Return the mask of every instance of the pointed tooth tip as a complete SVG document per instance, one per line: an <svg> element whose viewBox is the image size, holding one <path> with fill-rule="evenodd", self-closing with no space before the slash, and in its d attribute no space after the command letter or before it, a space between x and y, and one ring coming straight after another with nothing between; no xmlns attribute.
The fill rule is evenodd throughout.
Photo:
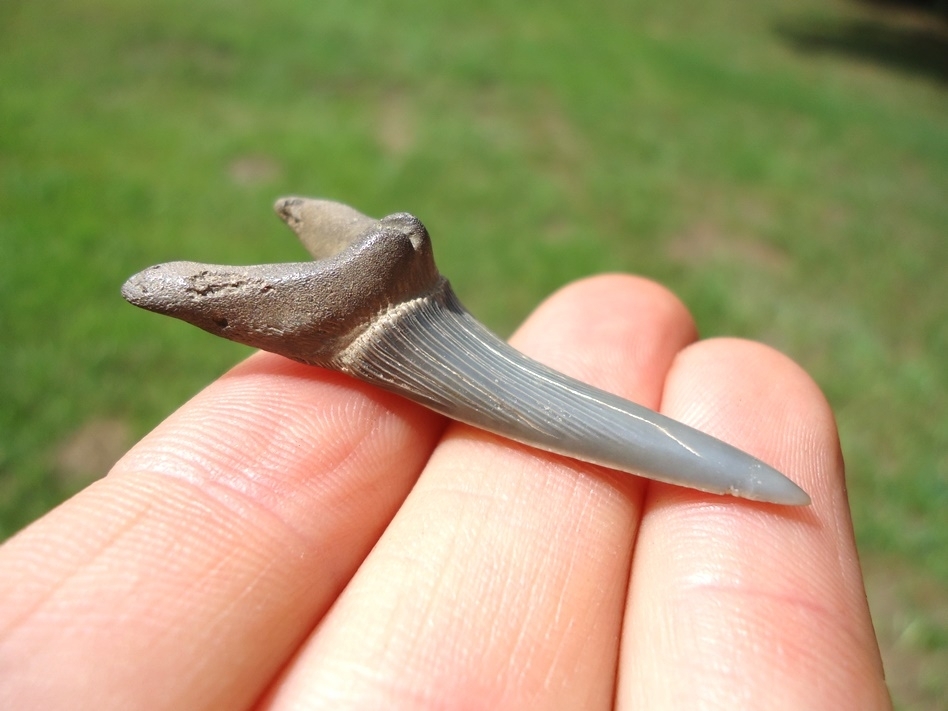
<svg viewBox="0 0 948 711"><path fill-rule="evenodd" d="M788 506L806 506L811 504L811 498L804 490L791 480L773 469L772 474L751 493L747 494L740 494L759 501Z"/></svg>
<svg viewBox="0 0 948 711"><path fill-rule="evenodd" d="M779 500L774 500L774 503L791 506L809 506L812 502L811 497L804 490L788 479L789 487L788 485Z"/></svg>
<svg viewBox="0 0 948 711"><path fill-rule="evenodd" d="M728 481L727 489L722 492L738 497L761 502L790 506L805 506L811 503L809 495L793 481L777 469L752 455L728 445L724 445L724 452L719 451L717 464L724 467L718 470L718 474L728 473L720 479ZM709 482L705 478L704 485Z"/></svg>

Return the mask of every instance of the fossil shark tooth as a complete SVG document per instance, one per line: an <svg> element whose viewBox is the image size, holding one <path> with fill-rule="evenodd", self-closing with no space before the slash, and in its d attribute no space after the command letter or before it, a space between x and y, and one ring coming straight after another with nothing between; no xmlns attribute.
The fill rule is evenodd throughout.
<svg viewBox="0 0 948 711"><path fill-rule="evenodd" d="M525 356L494 335L464 309L445 278L437 271L427 230L415 216L401 212L376 221L336 202L285 197L274 206L278 214L297 234L317 261L237 267L175 262L154 266L131 277L122 288L123 297L139 307L183 319L213 334L310 364L337 370L403 396L454 419L538 448L649 478L704 491L787 505L808 505L810 498L801 488L767 464L715 438L644 407L561 374Z"/></svg>

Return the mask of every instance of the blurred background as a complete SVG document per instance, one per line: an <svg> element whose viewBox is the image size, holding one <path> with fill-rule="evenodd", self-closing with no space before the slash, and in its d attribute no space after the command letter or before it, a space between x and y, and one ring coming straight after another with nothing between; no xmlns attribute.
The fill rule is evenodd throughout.
<svg viewBox="0 0 948 711"><path fill-rule="evenodd" d="M944 2L664 0L442 4L421 0L375 2L74 0L0 2L0 375L0 540L101 475L139 437L249 351L172 320L145 313L125 304L117 293L126 276L154 263L178 259L234 264L303 260L306 254L270 211L275 197L288 194L330 197L377 216L407 209L423 219L433 236L438 262L469 309L506 336L541 298L572 279L604 271L630 271L661 280L690 305L704 335L739 335L767 342L800 362L824 388L839 418L858 541L891 689L901 709L948 709L948 62L948 10Z"/></svg>

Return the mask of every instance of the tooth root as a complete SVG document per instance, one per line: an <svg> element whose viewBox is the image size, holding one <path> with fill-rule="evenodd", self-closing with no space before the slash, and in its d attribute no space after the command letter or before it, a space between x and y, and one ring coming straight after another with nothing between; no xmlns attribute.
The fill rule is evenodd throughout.
<svg viewBox="0 0 948 711"><path fill-rule="evenodd" d="M298 197L285 197L279 199L274 206L275 212L295 233L314 259L324 259L334 256L351 244L377 223L377 221L344 204L327 200L320 200Z"/></svg>

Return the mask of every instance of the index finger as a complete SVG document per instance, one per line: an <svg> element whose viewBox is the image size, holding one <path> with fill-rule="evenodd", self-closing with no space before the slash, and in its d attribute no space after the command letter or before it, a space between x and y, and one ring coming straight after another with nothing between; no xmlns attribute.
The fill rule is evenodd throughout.
<svg viewBox="0 0 948 711"><path fill-rule="evenodd" d="M443 428L443 419L398 397L364 386L342 375L293 363L279 356L257 354L211 385L146 437L102 479L7 542L0 551L0 708L243 708L256 699L343 588L408 493Z"/></svg>

